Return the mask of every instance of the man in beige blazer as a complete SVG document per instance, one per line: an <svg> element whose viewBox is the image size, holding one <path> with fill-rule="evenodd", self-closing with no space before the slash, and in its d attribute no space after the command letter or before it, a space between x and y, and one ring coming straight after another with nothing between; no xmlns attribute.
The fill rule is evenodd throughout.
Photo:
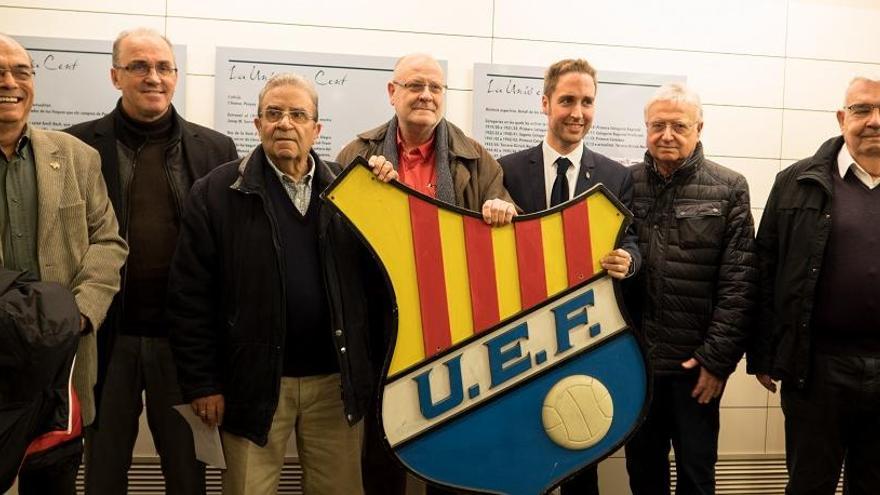
<svg viewBox="0 0 880 495"><path fill-rule="evenodd" d="M113 296L119 289L121 267L127 254L127 246L119 234L115 215L107 195L98 153L77 139L59 132L42 130L26 125L34 97L34 72L30 58L22 46L10 37L0 34L0 203L0 261L5 268L28 271L41 280L56 282L71 289L80 311L82 335L73 376L74 385L81 405L83 426L90 424L94 418L94 401L92 389L96 375L95 331L100 327ZM37 466L24 465L19 477L19 493L73 494L75 478L81 456L81 439L60 447L65 454Z"/></svg>

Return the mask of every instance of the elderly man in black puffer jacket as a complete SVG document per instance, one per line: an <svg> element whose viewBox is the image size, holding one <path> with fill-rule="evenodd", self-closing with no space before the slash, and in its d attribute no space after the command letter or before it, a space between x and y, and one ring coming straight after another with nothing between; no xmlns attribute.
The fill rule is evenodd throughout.
<svg viewBox="0 0 880 495"><path fill-rule="evenodd" d="M756 289L756 261L754 255L754 226L750 211L748 187L744 176L704 158L700 137L703 124L699 97L682 85L672 84L661 87L645 108L648 150L643 163L633 167L633 208L644 268L627 283L629 309L646 344L654 377L652 403L644 424L627 445L627 465L633 495L669 493L669 442L675 449L677 476L676 494L713 494L719 423L719 402L726 378L733 372L744 352Z"/></svg>

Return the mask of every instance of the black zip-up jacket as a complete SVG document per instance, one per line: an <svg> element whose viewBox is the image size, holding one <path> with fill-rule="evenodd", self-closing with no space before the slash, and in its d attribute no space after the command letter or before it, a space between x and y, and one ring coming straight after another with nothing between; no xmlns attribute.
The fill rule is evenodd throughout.
<svg viewBox="0 0 880 495"><path fill-rule="evenodd" d="M171 344L185 401L221 393L225 401L224 430L265 446L279 396L287 325L285 304L284 263L292 263L281 251L276 220L267 194L263 171L268 162L261 146L242 159L222 165L195 183L185 207L179 239L170 274L168 311ZM325 288L330 309L332 335L342 379L342 396L347 420L352 424L362 417L373 390L373 374L370 353L371 338L382 340L382 328L370 334L370 328L364 272L365 248L339 214L322 204L318 213L319 244ZM340 170L336 163L325 163L312 150L317 184L329 184Z"/></svg>
<svg viewBox="0 0 880 495"><path fill-rule="evenodd" d="M811 345L811 320L817 280L821 271L826 246L831 230L832 189L832 174L837 165L837 156L845 141L840 135L823 143L814 156L799 161L778 174L763 214L756 242L759 265L761 303L758 309L758 330L748 352L748 372L766 374L801 387L806 384L809 372Z"/></svg>
<svg viewBox="0 0 880 495"><path fill-rule="evenodd" d="M724 378L734 371L745 350L757 287L757 271L754 253L754 227L750 209L747 181L742 175L704 158L701 143L693 154L666 180L657 173L650 155L646 152L646 161L633 168L633 213L643 263L641 271L625 283L630 311L647 344L652 369L659 375L686 373L680 364L693 357L712 374Z"/></svg>
<svg viewBox="0 0 880 495"><path fill-rule="evenodd" d="M166 153L166 172L179 214L193 183L219 165L239 158L233 139L216 131L185 120L171 107L173 126L172 135ZM114 110L102 118L78 124L64 130L97 150L101 156L103 176L106 182L108 194L117 216L121 236L127 240L128 222L128 203L130 180L133 175L131 157L120 157L118 139L115 121L122 118L120 101ZM98 361L98 374L95 398L100 399L100 393L115 335L122 320L123 302L125 298L125 267L123 267L122 284L109 309L101 331L97 335Z"/></svg>

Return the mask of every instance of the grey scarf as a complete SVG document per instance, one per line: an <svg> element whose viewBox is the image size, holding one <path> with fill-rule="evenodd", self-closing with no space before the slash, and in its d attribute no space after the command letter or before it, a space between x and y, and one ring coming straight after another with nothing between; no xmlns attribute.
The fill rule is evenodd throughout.
<svg viewBox="0 0 880 495"><path fill-rule="evenodd" d="M447 123L443 118L435 128L434 148L437 179L437 199L455 205L455 197L451 172ZM389 123L383 143L383 156L392 163L396 171L399 164L399 158L397 150L397 139L398 125L397 118L393 117Z"/></svg>

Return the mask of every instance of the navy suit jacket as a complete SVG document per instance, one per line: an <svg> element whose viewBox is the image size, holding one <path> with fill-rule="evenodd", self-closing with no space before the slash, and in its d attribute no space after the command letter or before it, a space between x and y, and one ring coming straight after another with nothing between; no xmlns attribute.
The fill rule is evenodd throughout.
<svg viewBox="0 0 880 495"><path fill-rule="evenodd" d="M507 155L498 160L503 170L505 187L516 204L526 213L533 213L547 209L542 143L534 147ZM631 208L632 196L632 179L630 169L625 166L589 149L585 145L575 188L575 195L579 195L600 182L628 208ZM633 273L637 272L641 264L641 258L637 245L637 236L631 224L626 231L621 245L632 257Z"/></svg>

